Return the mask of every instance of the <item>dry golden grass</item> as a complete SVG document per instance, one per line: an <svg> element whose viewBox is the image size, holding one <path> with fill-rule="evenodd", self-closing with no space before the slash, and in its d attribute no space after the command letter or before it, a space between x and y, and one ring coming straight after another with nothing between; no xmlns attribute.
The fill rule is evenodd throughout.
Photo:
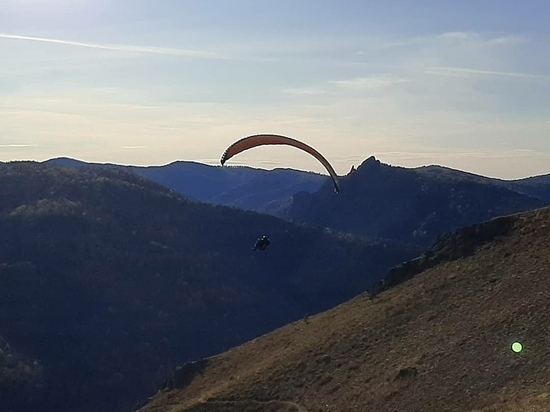
<svg viewBox="0 0 550 412"><path fill-rule="evenodd" d="M214 358L185 388L162 391L141 412L292 411L460 412L529 412L550 411L549 387L550 383L550 208L513 216L514 228L509 236L498 238L479 248L473 256L441 264L386 292L374 301L364 294L332 310L287 326ZM514 341L523 342L524 350L517 355L510 349Z"/></svg>
<svg viewBox="0 0 550 412"><path fill-rule="evenodd" d="M504 401L499 404L494 405L475 412L546 412L550 411L550 394L545 392L532 396L526 396L523 398L518 400Z"/></svg>

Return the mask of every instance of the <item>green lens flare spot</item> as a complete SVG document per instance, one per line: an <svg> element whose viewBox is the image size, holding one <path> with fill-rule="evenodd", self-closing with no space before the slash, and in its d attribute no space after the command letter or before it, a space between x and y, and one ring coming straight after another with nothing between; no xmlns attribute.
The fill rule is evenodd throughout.
<svg viewBox="0 0 550 412"><path fill-rule="evenodd" d="M519 353L523 350L523 346L522 344L518 342L514 342L511 347L512 349L515 353Z"/></svg>

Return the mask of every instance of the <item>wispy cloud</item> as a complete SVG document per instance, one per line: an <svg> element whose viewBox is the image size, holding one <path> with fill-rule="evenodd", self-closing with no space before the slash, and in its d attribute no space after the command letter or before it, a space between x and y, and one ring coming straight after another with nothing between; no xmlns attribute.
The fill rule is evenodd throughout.
<svg viewBox="0 0 550 412"><path fill-rule="evenodd" d="M469 42L490 46L514 46L526 43L529 39L522 35L507 35L492 37L486 35L482 33L474 32L447 32L439 35L438 38L447 41Z"/></svg>
<svg viewBox="0 0 550 412"><path fill-rule="evenodd" d="M31 144L0 144L0 148L23 148L32 147L36 147L39 145Z"/></svg>
<svg viewBox="0 0 550 412"><path fill-rule="evenodd" d="M528 38L523 35L518 35L510 34L498 36L492 36L479 32L470 31L468 32L455 31L453 32L448 32L442 33L436 37L442 39L456 41L472 41L479 42L490 45L515 45L527 42Z"/></svg>
<svg viewBox="0 0 550 412"><path fill-rule="evenodd" d="M461 77L488 76L513 77L531 79L550 79L550 76L519 72L511 72L487 70L483 70L459 67L447 67L432 67L424 71L424 73L438 75L442 76Z"/></svg>
<svg viewBox="0 0 550 412"><path fill-rule="evenodd" d="M506 36L498 37L487 40L487 44L492 45L499 45L508 46L524 44L528 42L529 40L528 38L524 36L514 35L508 35Z"/></svg>
<svg viewBox="0 0 550 412"><path fill-rule="evenodd" d="M313 87L295 88L289 88L283 90L283 94L289 95L308 96L313 96L326 95L332 93L328 90L320 87L311 86Z"/></svg>
<svg viewBox="0 0 550 412"><path fill-rule="evenodd" d="M480 37L477 33L469 32L446 32L439 35L440 38L454 40L468 40L477 39Z"/></svg>
<svg viewBox="0 0 550 412"><path fill-rule="evenodd" d="M285 89L281 92L286 95L307 97L308 96L338 96L344 93L343 89L354 91L356 92L377 90L386 88L396 84L405 82L408 80L387 75L381 75L379 76L368 76L339 80L331 80L319 85L306 86L299 88L291 88Z"/></svg>
<svg viewBox="0 0 550 412"><path fill-rule="evenodd" d="M385 49L399 48L413 46L420 46L455 43L465 44L474 44L480 46L516 46L528 42L529 38L525 36L512 34L499 36L489 36L483 33L477 32L464 32L457 31L453 32L446 32L434 35L424 36L416 36L404 39L380 43L376 48ZM366 54L360 50L359 55Z"/></svg>
<svg viewBox="0 0 550 412"><path fill-rule="evenodd" d="M330 83L339 87L356 90L372 90L385 88L391 86L395 84L406 82L406 80L404 79L386 76L373 76L369 77L361 77L350 79L345 80L331 81Z"/></svg>
<svg viewBox="0 0 550 412"><path fill-rule="evenodd" d="M535 156L548 157L548 153L540 153L531 149L513 149L506 151L485 150L469 151L432 151L422 151L416 152L410 151L380 151L375 154L379 156L385 156L390 155L394 157L414 159L414 158L423 159L429 159L450 158L454 157L459 158L513 158L519 156Z"/></svg>
<svg viewBox="0 0 550 412"><path fill-rule="evenodd" d="M118 44L107 44L80 42L76 41L57 39L29 36L9 34L4 34L0 33L0 39L5 39L14 40L39 42L62 45L97 49L132 53L149 54L153 54L207 59L219 59L224 58L217 54L209 52L197 50L190 50L175 48L168 48L149 46L141 46Z"/></svg>

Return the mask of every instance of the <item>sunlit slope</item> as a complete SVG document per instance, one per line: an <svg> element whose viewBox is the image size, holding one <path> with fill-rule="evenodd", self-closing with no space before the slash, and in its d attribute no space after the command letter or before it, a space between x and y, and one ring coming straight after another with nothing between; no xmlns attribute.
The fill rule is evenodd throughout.
<svg viewBox="0 0 550 412"><path fill-rule="evenodd" d="M142 412L213 411L388 411L422 412L431 411L536 412L550 410L550 330L550 208L505 218L511 222L506 235L498 236L479 246L471 256L440 264L383 293L376 300L361 296L335 309L303 321L297 322L203 363L194 371L188 366L174 376L171 390L165 390L143 408ZM524 351L515 354L510 348L515 341L523 343Z"/></svg>

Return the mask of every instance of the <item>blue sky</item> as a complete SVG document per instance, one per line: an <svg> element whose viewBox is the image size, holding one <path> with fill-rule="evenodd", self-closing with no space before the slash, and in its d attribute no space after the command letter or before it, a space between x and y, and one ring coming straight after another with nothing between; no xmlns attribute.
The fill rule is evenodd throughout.
<svg viewBox="0 0 550 412"><path fill-rule="evenodd" d="M0 160L35 159L67 156L89 161L145 165L168 163L177 160L193 160L215 164L228 144L244 136L264 132L287 134L317 147L333 164L341 175L372 154L387 163L410 167L428 164L438 164L491 176L513 178L550 173L550 48L550 3L540 0L431 1L305 0L282 1L246 0L1 0L0 27ZM324 171L315 161L293 148L259 148L232 159L232 163L268 168L283 167Z"/></svg>

